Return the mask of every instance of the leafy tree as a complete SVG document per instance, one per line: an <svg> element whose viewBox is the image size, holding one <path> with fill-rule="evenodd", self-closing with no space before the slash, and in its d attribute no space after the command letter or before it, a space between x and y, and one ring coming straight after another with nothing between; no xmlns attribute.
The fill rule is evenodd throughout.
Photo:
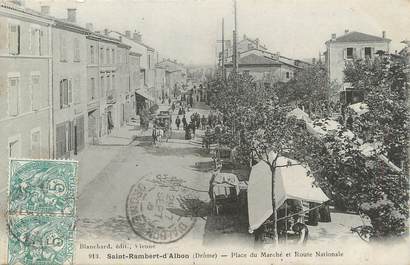
<svg viewBox="0 0 410 265"><path fill-rule="evenodd" d="M265 163L269 166L272 177L272 192L275 188L275 174L278 167L289 166L293 165L277 165L278 157L284 156L302 161L307 154L298 148L301 146L300 142L308 143L313 138L305 129L304 123L293 118L288 118L287 115L292 108L291 106L279 101L275 89L258 86L250 75L244 74L229 77L226 83L220 83L220 89L216 96L214 107L221 112L224 117L225 136L220 136L220 141L232 147L239 147L238 150L240 161L246 164L253 157ZM277 214L274 210L273 219L273 229L275 242L277 242ZM276 203L273 195L273 209L276 209Z"/></svg>
<svg viewBox="0 0 410 265"><path fill-rule="evenodd" d="M401 167L408 173L408 161L407 146L409 141L408 126L409 115L407 107L407 79L404 72L405 66L402 61L394 61L390 55L384 55L378 57L373 60L360 60L347 64L345 72L346 81L351 83L355 89L361 90L365 92L364 102L369 106L369 111L355 120L354 128L356 128L355 133L359 134L369 142L378 143L382 143L380 153L386 154L389 159L397 166Z"/></svg>

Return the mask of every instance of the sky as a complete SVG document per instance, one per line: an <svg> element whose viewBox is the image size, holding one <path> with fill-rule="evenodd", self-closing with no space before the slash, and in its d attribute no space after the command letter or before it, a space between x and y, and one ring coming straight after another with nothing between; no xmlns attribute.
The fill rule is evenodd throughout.
<svg viewBox="0 0 410 265"><path fill-rule="evenodd" d="M381 36L384 29L388 38L392 39L391 51L399 50L405 46L399 42L410 38L410 0L237 0L238 30L238 39L245 34L251 38L258 38L269 50L291 58L300 59L318 57L319 52L325 52L325 42L330 39L332 32L342 36L345 29ZM51 15L61 18L66 18L66 8L77 8L77 21L82 26L89 22L94 23L94 30L102 30L106 28L123 32L128 30L141 32L145 43L153 47L160 53L160 57L175 59L186 64L212 65L216 63L217 41L221 39L221 20L225 19L225 39L232 38L233 22L233 0L25 0L25 5L39 11L41 5L51 5Z"/></svg>

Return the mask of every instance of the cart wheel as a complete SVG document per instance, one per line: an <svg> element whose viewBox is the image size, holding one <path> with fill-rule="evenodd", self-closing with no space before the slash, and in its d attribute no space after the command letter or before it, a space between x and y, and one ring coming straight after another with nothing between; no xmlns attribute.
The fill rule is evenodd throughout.
<svg viewBox="0 0 410 265"><path fill-rule="evenodd" d="M308 236L309 232L308 228L305 224L298 222L293 225L292 229L295 233L295 234L299 236L299 238L297 242L297 244L305 244L308 239Z"/></svg>

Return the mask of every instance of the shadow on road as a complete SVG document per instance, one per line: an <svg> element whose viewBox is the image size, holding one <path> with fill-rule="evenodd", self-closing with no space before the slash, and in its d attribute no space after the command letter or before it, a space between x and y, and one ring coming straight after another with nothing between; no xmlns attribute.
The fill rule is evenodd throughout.
<svg viewBox="0 0 410 265"><path fill-rule="evenodd" d="M110 218L106 219L96 218L79 218L77 222L77 230L76 235L78 238L90 240L91 239L102 239L123 240L127 239L128 240L142 240L135 233L132 229L126 217L124 216L117 216Z"/></svg>

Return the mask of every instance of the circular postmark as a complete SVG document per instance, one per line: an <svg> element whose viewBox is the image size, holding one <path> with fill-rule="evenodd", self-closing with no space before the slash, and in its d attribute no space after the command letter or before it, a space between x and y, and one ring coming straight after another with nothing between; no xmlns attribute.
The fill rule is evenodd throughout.
<svg viewBox="0 0 410 265"><path fill-rule="evenodd" d="M198 197L190 190L180 184L184 181L166 175L145 176L131 188L127 198L126 209L127 218L133 230L141 237L152 242L159 243L170 243L179 240L191 230L195 223L197 218L187 206L190 200L194 200Z"/></svg>

